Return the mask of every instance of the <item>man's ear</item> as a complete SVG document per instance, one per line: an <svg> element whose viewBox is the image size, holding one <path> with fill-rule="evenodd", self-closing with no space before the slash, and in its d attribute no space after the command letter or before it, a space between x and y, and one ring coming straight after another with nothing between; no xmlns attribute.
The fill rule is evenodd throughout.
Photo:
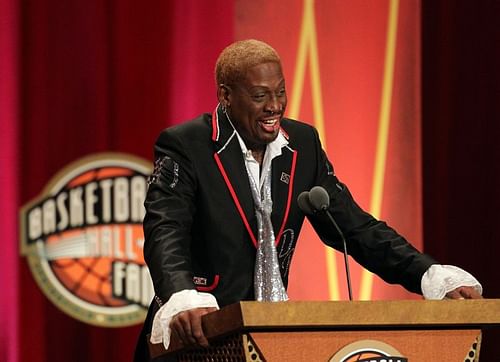
<svg viewBox="0 0 500 362"><path fill-rule="evenodd" d="M226 108L230 108L230 99L231 89L227 86L223 84L220 84L217 89L217 95L219 103Z"/></svg>

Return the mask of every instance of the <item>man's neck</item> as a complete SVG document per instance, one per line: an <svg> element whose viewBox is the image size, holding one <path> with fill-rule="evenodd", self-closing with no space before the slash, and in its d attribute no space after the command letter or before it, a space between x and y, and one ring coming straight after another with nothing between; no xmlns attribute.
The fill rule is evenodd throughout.
<svg viewBox="0 0 500 362"><path fill-rule="evenodd" d="M264 157L265 151L265 149L258 149L256 150L251 150L253 156L256 161L261 165L262 165Z"/></svg>

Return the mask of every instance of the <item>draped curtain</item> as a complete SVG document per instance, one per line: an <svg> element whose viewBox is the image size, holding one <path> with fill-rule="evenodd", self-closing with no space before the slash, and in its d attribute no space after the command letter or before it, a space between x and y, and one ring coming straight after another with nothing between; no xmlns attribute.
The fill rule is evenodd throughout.
<svg viewBox="0 0 500 362"><path fill-rule="evenodd" d="M10 2L11 7L20 12L20 31L19 35L20 59L11 58L12 68L19 67L19 83L11 82L15 95L15 86L20 85L20 116L11 115L9 125L11 133L19 128L19 145L1 145L9 148L9 160L12 165L5 165L13 173L8 186L18 188L19 198L17 206L10 204L9 239L10 265L1 265L14 273L18 264L19 278L17 282L20 304L11 298L11 316L18 316L19 336L10 322L9 362L14 360L17 352L20 361L130 361L140 326L121 328L99 328L82 323L63 313L44 296L35 282L24 260L13 255L18 243L15 231L17 208L36 196L52 176L70 162L89 154L105 151L125 152L151 160L153 152L152 146L161 129L213 109L216 103L214 87L213 68L218 52L232 40L232 4L226 1L150 1L143 3L132 1L90 1L26 0L19 9L15 1ZM15 32L16 27L13 23L9 30ZM20 172L15 174L16 164Z"/></svg>
<svg viewBox="0 0 500 362"><path fill-rule="evenodd" d="M424 230L425 250L443 263L458 265L473 273L482 282L485 298L500 298L500 286L496 268L500 251L500 231L498 227L500 198L500 151L498 143L500 132L500 30L496 24L500 14L500 2L494 0L477 2L459 1L455 2L424 0L422 10L422 41L424 45L422 55L423 135L423 190ZM481 352L481 360L488 361L496 360L500 354L500 330L484 330Z"/></svg>
<svg viewBox="0 0 500 362"><path fill-rule="evenodd" d="M18 182L18 166L17 159L18 145L17 141L18 125L18 57L19 42L17 30L19 26L18 19L19 8L15 2L8 0L0 0L0 138L0 233L2 237L0 251L0 361L18 361L19 347L17 333L19 328L18 321L18 257L17 234Z"/></svg>

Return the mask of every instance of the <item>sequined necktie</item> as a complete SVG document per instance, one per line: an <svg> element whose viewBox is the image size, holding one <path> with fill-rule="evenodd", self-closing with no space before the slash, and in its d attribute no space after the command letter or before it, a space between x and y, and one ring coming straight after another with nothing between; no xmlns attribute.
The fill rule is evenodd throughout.
<svg viewBox="0 0 500 362"><path fill-rule="evenodd" d="M247 166L247 172L249 176L250 184L254 201L258 230L258 244L256 256L254 278L254 285L255 299L258 301L270 301L275 302L288 300L288 298L281 276L275 243L275 237L271 220L272 206L270 174L270 169L265 174L265 178L260 191Z"/></svg>

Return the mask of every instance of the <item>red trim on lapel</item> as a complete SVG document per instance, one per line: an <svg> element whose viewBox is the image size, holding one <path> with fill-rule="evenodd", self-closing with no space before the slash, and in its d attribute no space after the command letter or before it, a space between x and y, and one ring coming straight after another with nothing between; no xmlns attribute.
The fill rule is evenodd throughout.
<svg viewBox="0 0 500 362"><path fill-rule="evenodd" d="M195 287L198 291L205 292L213 291L218 285L219 281L220 278L218 274L216 276L215 274L214 280L212 284L208 286L202 286L196 285Z"/></svg>
<svg viewBox="0 0 500 362"><path fill-rule="evenodd" d="M212 114L212 130L213 128L212 135L212 139L213 141L217 141L218 127L218 117L217 108L219 107L216 107Z"/></svg>
<svg viewBox="0 0 500 362"><path fill-rule="evenodd" d="M281 127L280 126L280 131L287 140L289 139L289 136L285 130Z"/></svg>
<svg viewBox="0 0 500 362"><path fill-rule="evenodd" d="M295 172L296 161L297 157L297 151L294 150L293 153L292 165L291 169L291 173L289 186L287 203L284 218L282 224L275 241L275 245L277 246L282 235L286 224L290 208L292 197Z"/></svg>
<svg viewBox="0 0 500 362"><path fill-rule="evenodd" d="M229 190L237 209L255 247L258 246L256 238L251 228L237 196L224 168L217 153L215 153L214 156L215 160L220 171Z"/></svg>

